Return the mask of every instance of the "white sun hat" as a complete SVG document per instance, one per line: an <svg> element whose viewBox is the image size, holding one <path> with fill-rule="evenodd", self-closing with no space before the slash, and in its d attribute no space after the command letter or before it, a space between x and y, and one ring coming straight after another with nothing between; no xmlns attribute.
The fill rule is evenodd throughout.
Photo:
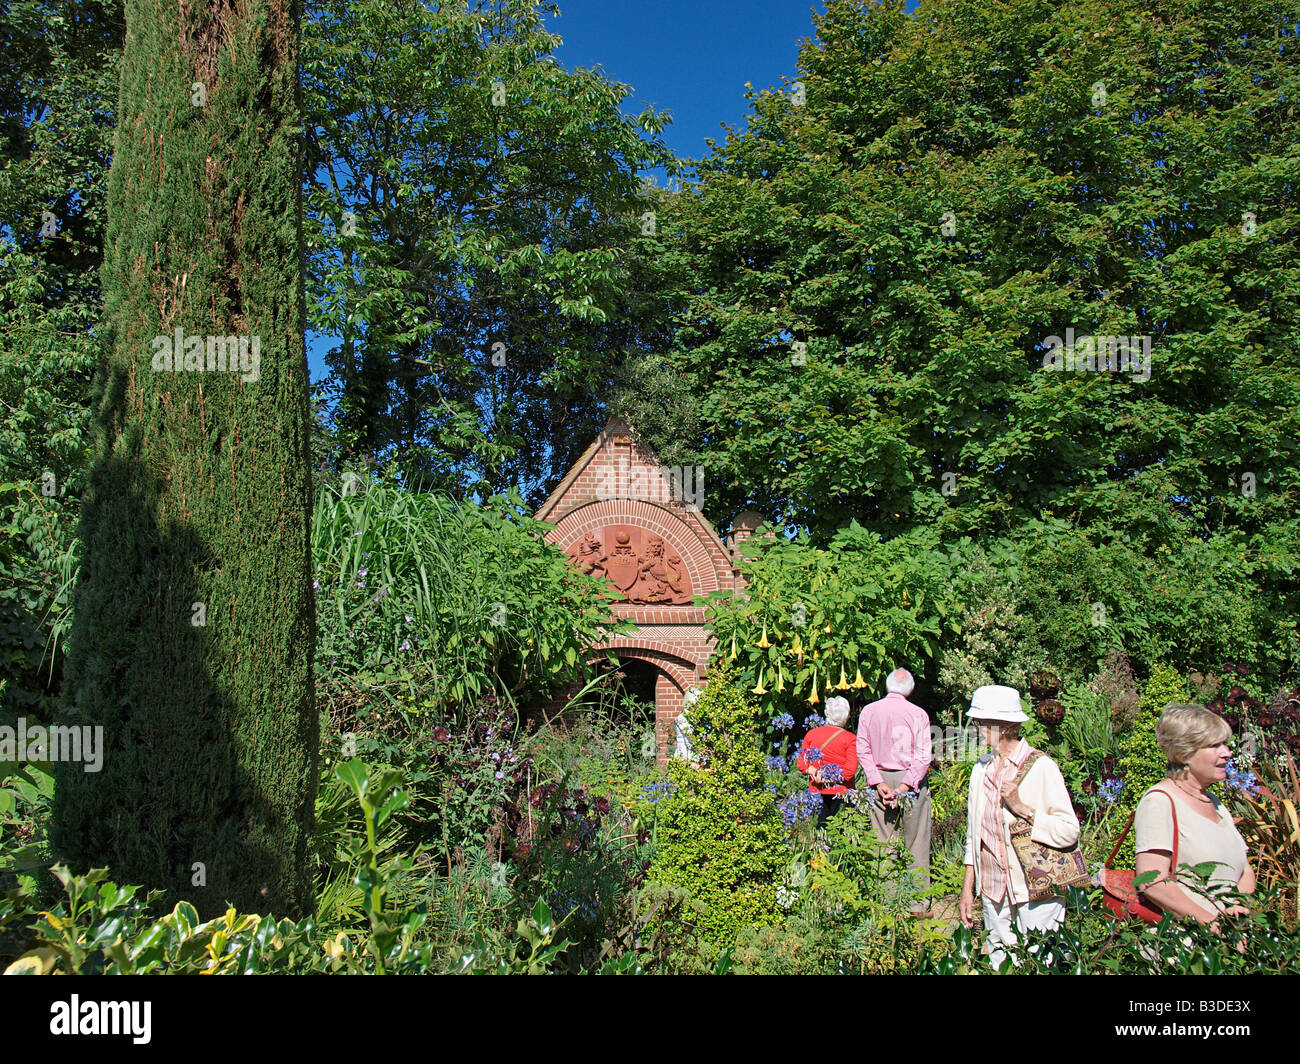
<svg viewBox="0 0 1300 1064"><path fill-rule="evenodd" d="M971 705L967 715L971 718L1009 723L1020 723L1029 719L1021 707L1020 695L1017 689L1000 685L986 685L977 689L972 696Z"/></svg>

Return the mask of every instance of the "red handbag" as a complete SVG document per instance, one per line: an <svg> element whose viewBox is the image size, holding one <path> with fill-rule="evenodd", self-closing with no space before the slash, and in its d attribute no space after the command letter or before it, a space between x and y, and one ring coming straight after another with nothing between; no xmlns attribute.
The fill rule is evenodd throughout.
<svg viewBox="0 0 1300 1064"><path fill-rule="evenodd" d="M1147 923L1158 923L1164 914L1162 910L1147 901L1144 895L1131 884L1136 874L1132 869L1114 869L1109 866L1132 828L1136 815L1136 808L1128 823L1103 865L1100 875L1100 884L1103 889L1102 899L1112 918L1121 920L1135 917ZM1158 793L1162 793L1170 800L1173 817L1173 840L1170 869L1175 871L1178 866L1178 831L1176 805L1171 795L1164 791L1153 788Z"/></svg>

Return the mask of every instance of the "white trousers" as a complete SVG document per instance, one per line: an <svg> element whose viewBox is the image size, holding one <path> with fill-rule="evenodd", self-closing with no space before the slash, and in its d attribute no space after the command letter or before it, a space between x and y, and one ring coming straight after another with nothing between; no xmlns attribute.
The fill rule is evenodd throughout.
<svg viewBox="0 0 1300 1064"><path fill-rule="evenodd" d="M1051 931L1060 927L1065 918L1065 904L1059 898L1013 905L1006 897L998 904L981 895L983 906L983 921L988 947L988 960L995 969L1000 966L1008 951L1012 953L1013 963L1018 964L1013 948L1018 943L1017 930L1022 934L1031 931Z"/></svg>

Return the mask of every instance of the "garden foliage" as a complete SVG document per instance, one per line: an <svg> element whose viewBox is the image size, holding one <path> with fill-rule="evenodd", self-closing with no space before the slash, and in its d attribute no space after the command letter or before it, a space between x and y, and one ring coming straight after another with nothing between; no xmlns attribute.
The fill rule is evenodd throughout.
<svg viewBox="0 0 1300 1064"><path fill-rule="evenodd" d="M1148 789L1166 777L1168 760L1156 741L1156 726L1166 705L1183 703L1187 697L1187 682L1168 666L1159 666L1153 671L1142 692L1136 721L1119 743L1118 772L1125 785L1111 821L1114 832L1121 830ZM1135 860L1134 836L1131 831L1116 857L1116 866L1132 868Z"/></svg>
<svg viewBox="0 0 1300 1064"><path fill-rule="evenodd" d="M731 945L741 927L767 925L775 921L777 878L786 861L781 827L771 795L765 787L764 763L758 737L766 718L763 710L735 682L732 670L720 666L710 673L708 684L690 713L698 762L674 760L668 768L672 789L659 810L656 836L657 848L650 871L652 881L682 888L700 906L696 918L702 936L720 946Z"/></svg>

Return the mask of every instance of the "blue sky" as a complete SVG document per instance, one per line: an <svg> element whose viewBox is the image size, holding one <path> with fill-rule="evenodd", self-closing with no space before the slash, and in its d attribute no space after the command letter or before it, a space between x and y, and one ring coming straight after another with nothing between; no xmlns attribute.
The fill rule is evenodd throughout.
<svg viewBox="0 0 1300 1064"><path fill-rule="evenodd" d="M609 78L632 86L634 92L624 104L625 113L638 113L645 104L673 111L673 123L664 134L666 142L678 156L699 158L707 154L706 138L724 139L723 121L741 127L746 110L745 82L759 90L780 85L784 76L795 74L800 39L813 37L813 11L824 13L825 3L808 0L634 0L557 0L562 16L547 27L565 40L554 55L566 68L601 66Z"/></svg>

